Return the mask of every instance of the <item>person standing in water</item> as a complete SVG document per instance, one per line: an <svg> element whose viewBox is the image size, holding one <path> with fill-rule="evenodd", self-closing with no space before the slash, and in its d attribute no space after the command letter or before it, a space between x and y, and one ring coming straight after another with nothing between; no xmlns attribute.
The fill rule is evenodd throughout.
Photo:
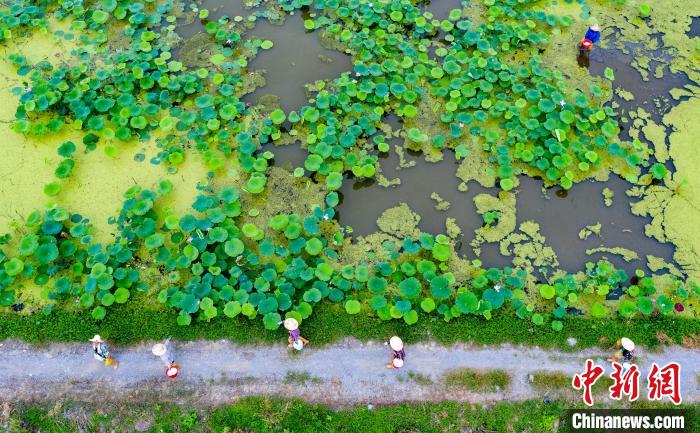
<svg viewBox="0 0 700 433"><path fill-rule="evenodd" d="M91 339L89 340L92 344L95 359L104 363L105 366L112 366L115 370L119 368L119 363L110 353L108 348L106 344L102 339L100 335L96 335Z"/></svg>
<svg viewBox="0 0 700 433"><path fill-rule="evenodd" d="M600 41L601 35L600 28L598 24L592 24L588 29L583 38L579 44L579 49L583 50L590 51L596 43Z"/></svg>
<svg viewBox="0 0 700 433"><path fill-rule="evenodd" d="M404 362L405 356L404 345L403 341L397 336L390 337L389 343L384 343L389 345L393 351L391 361L386 367L392 369L398 369L404 366Z"/></svg>

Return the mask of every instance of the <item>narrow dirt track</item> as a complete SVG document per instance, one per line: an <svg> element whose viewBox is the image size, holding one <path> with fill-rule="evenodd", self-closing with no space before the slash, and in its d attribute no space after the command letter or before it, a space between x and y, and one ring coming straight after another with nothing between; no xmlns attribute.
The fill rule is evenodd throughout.
<svg viewBox="0 0 700 433"><path fill-rule="evenodd" d="M40 401L62 399L82 401L115 400L171 401L210 405L229 403L241 397L257 395L299 397L308 401L338 406L397 403L404 401L430 401L451 400L477 402L542 398L543 392L534 392L529 383L529 374L541 370L559 371L570 376L583 370L585 358L591 358L606 366L606 376L613 370L604 360L608 354L595 350L567 353L504 345L497 347L440 346L435 344L419 344L406 346L406 366L400 370L386 369L391 350L381 343L361 343L355 340L346 340L337 344L316 349L311 346L300 352L289 351L285 346L237 346L224 341L203 341L173 344L175 359L182 367L180 376L172 382L164 376L164 368L158 359L150 353L150 344L112 350L122 365L117 371L105 367L93 358L89 344L56 344L41 348L14 341L0 342L0 401ZM646 353L642 347L637 350L637 361L642 373L641 389L646 390L646 376L653 361L663 365L674 360L682 364L681 391L685 402L700 401L700 392L697 377L700 372L700 351L671 346L659 353ZM511 384L507 389L492 393L473 393L447 388L442 379L447 371L461 368L506 370L511 376Z"/></svg>

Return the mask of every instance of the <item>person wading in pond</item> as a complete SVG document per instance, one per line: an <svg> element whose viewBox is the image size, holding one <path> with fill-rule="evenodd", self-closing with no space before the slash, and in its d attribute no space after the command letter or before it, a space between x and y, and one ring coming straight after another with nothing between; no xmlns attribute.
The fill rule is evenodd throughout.
<svg viewBox="0 0 700 433"><path fill-rule="evenodd" d="M579 44L579 49L590 51L597 42L599 42L601 36L600 29L599 25L593 23L589 28L585 34L584 37Z"/></svg>
<svg viewBox="0 0 700 433"><path fill-rule="evenodd" d="M615 346L616 352L612 358L608 359L608 362L616 362L620 359L628 363L633 360L633 353L635 349L635 345L633 341L628 338L622 338L617 341Z"/></svg>
<svg viewBox="0 0 700 433"><path fill-rule="evenodd" d="M300 335L299 324L297 320L293 318L286 318L282 323L289 333L288 340L288 348L294 348L300 350L305 346L309 344L309 341L304 338Z"/></svg>
<svg viewBox="0 0 700 433"><path fill-rule="evenodd" d="M391 361L386 367L392 369L397 369L402 368L404 364L405 354L403 341L397 336L392 336L387 344L391 347L392 351L393 351Z"/></svg>
<svg viewBox="0 0 700 433"><path fill-rule="evenodd" d="M589 28L583 38L578 45L579 53L577 59L578 65L582 67L589 67L590 63L589 55L595 43L599 41L601 36L600 29L599 25L593 23Z"/></svg>
<svg viewBox="0 0 700 433"><path fill-rule="evenodd" d="M119 368L119 363L110 353L106 344L99 335L95 335L92 339L89 340L92 344L95 359L96 359L104 363L105 366L112 366L115 370Z"/></svg>

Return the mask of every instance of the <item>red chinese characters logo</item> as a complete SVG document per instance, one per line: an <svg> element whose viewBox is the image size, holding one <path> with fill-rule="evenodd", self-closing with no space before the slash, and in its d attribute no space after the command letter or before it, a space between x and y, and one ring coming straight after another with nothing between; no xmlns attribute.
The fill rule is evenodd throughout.
<svg viewBox="0 0 700 433"><path fill-rule="evenodd" d="M676 405L681 404L682 400L680 389L680 365L674 361L662 367L654 362L647 377L648 385L648 400L661 400L666 396ZM610 398L614 400L621 400L623 396L627 395L630 402L638 399L640 394L640 371L636 364L627 364L621 365L616 362L612 363L614 370L610 376L614 382L608 389ZM586 405L593 406L592 387L604 373L604 368L594 363L591 359L586 359L585 372L574 375L572 382L573 389L583 390L583 400Z"/></svg>
<svg viewBox="0 0 700 433"><path fill-rule="evenodd" d="M652 367L647 378L648 382L648 396L649 400L660 400L667 396L676 405L681 404L682 400L680 392L680 366L677 362L672 362L661 368L656 363L652 363Z"/></svg>
<svg viewBox="0 0 700 433"><path fill-rule="evenodd" d="M586 359L586 371L581 374L577 374L573 377L572 384L573 388L578 390L583 389L583 399L585 404L589 406L593 405L592 389L591 388L604 372L603 368L593 363L592 359Z"/></svg>
<svg viewBox="0 0 700 433"><path fill-rule="evenodd" d="M614 384L609 387L610 398L616 400L620 400L624 394L629 396L629 401L634 401L638 399L639 395L639 381L640 373L637 366L632 364L627 368L614 361L613 366L615 370L610 377L614 380Z"/></svg>

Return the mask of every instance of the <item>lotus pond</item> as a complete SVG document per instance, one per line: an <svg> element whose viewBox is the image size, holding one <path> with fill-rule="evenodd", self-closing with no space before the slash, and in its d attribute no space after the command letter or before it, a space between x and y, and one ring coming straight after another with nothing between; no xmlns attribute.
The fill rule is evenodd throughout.
<svg viewBox="0 0 700 433"><path fill-rule="evenodd" d="M0 7L2 158L0 162L0 309L20 315L51 314L53 310L80 311L98 321L110 320L112 306L129 303L154 312L176 311L178 325L247 317L252 326L275 330L283 317L311 320L318 304L335 304L338 314L361 315L412 325L425 320L455 320L470 314L489 320L498 309L534 325L565 332L568 316L653 322L659 315L697 322L700 288L700 153L693 139L700 131L694 115L700 112L700 39L697 32L700 4L691 1L525 0L244 0L194 2L175 0L10 0ZM588 58L577 56L576 44L591 23L601 23L604 38Z"/></svg>

